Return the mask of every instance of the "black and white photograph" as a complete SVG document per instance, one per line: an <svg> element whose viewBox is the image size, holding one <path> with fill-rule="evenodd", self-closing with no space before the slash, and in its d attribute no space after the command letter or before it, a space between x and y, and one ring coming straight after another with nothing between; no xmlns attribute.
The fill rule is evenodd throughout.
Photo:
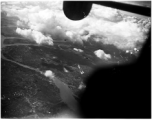
<svg viewBox="0 0 152 120"><path fill-rule="evenodd" d="M1 119L40 119L67 118L86 119L90 118L95 119L151 119L151 1L82 1L50 0L33 0L29 1L23 0L17 0L11 1L1 1Z"/></svg>

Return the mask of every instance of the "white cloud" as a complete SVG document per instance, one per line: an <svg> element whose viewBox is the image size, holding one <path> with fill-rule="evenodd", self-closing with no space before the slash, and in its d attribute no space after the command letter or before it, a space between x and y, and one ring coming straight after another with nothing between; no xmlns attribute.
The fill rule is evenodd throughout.
<svg viewBox="0 0 152 120"><path fill-rule="evenodd" d="M83 52L83 50L75 48L72 49L78 52Z"/></svg>
<svg viewBox="0 0 152 120"><path fill-rule="evenodd" d="M49 36L45 36L40 32L34 30L28 29L23 29L17 28L16 31L19 35L20 34L25 37L36 41L36 43L41 44L42 43L46 43L50 45L53 45L53 41L51 37Z"/></svg>
<svg viewBox="0 0 152 120"><path fill-rule="evenodd" d="M63 68L64 72L67 72L65 73L70 72L65 68Z"/></svg>
<svg viewBox="0 0 152 120"><path fill-rule="evenodd" d="M94 16L95 17L99 18L103 18L111 21L117 21L122 19L117 10L112 8L104 7L106 6L97 5L93 4L93 7L94 9L90 14Z"/></svg>
<svg viewBox="0 0 152 120"><path fill-rule="evenodd" d="M72 39L73 37L73 33L71 31L67 31L66 34L68 37Z"/></svg>
<svg viewBox="0 0 152 120"><path fill-rule="evenodd" d="M99 49L99 50L94 51L94 53L98 58L102 59L107 60L111 58L111 55L110 54L106 54L104 51Z"/></svg>
<svg viewBox="0 0 152 120"><path fill-rule="evenodd" d="M81 89L86 88L86 87L82 81L79 85L78 89Z"/></svg>
<svg viewBox="0 0 152 120"><path fill-rule="evenodd" d="M45 76L51 78L51 79L55 77L54 73L50 70L46 70L46 72L44 74Z"/></svg>
<svg viewBox="0 0 152 120"><path fill-rule="evenodd" d="M141 42L142 43L146 40L146 36L138 25L137 23L134 23L130 21L124 21L120 19L119 22L114 22L112 21L117 21L120 17L117 10L115 9L105 7L97 5L93 5L92 9L89 15L85 19L78 21L73 21L68 19L64 14L62 8L62 1L52 1L36 2L35 1L29 2L27 1L16 4L12 4L12 7L5 5L3 5L2 10L3 10L7 11L8 15L13 16L18 16L20 20L17 24L19 28L23 28L26 24L30 30L39 32L44 35L51 35L52 39L56 39L61 40L67 39L73 42L76 42L82 45L84 40L87 41L89 37L94 36L93 39L97 42L101 42L105 44L111 44L122 50L132 49L138 46L136 46L137 42Z"/></svg>

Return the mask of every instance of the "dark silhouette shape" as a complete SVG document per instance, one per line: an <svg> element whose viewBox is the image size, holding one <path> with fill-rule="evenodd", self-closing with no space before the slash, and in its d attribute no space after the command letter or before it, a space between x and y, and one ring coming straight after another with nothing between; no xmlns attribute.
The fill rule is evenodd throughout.
<svg viewBox="0 0 152 120"><path fill-rule="evenodd" d="M151 36L149 31L149 37L144 45L141 53L138 59L132 63L126 65L107 67L109 68L100 68L95 71L90 76L87 81L86 86L87 86L85 91L82 96L80 102L80 106L82 117L87 118L151 118Z"/></svg>
<svg viewBox="0 0 152 120"><path fill-rule="evenodd" d="M63 4L63 10L66 17L72 20L80 20L86 17L89 13L92 7L92 3L87 1L64 1Z"/></svg>
<svg viewBox="0 0 152 120"><path fill-rule="evenodd" d="M123 3L116 1L118 2L114 1L64 1L63 4L63 10L66 17L72 20L82 20L84 17L88 16L89 12L91 11L92 5L93 4L97 4L105 6L114 8L130 12L142 15L149 16L150 18L151 14L151 9L150 7L146 7L139 4L137 5L135 5L127 3ZM150 1L146 1L149 2L151 5L151 2Z"/></svg>

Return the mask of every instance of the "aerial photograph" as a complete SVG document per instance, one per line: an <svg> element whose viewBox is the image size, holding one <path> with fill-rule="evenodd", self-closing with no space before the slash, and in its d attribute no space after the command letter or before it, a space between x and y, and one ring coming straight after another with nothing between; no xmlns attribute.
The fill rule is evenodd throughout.
<svg viewBox="0 0 152 120"><path fill-rule="evenodd" d="M95 1L68 1L58 0L36 1L21 1L1 1L1 118L21 119L74 118L151 118L151 50L151 1Z"/></svg>

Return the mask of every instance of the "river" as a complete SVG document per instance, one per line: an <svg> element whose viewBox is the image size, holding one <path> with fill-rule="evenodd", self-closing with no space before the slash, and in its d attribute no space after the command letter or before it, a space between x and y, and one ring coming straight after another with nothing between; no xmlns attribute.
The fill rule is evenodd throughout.
<svg viewBox="0 0 152 120"><path fill-rule="evenodd" d="M50 78L52 81L53 79L53 81L58 88L59 88L60 92L60 96L63 102L67 104L69 108L75 112L78 112L78 104L76 100L73 95L74 95L72 91L68 86L68 85L59 80L59 78L55 77L54 73L51 72L53 71L48 70L50 71L46 71L44 74L45 76Z"/></svg>

